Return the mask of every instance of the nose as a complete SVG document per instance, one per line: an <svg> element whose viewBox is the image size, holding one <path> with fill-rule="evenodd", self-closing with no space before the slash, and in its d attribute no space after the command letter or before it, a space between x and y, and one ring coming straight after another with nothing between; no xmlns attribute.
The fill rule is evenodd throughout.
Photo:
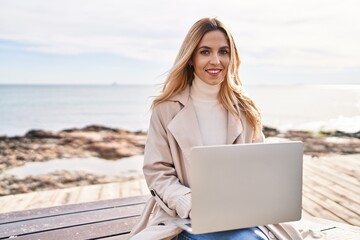
<svg viewBox="0 0 360 240"><path fill-rule="evenodd" d="M220 63L220 60L218 55L217 54L213 54L211 57L210 62L210 64L217 65L221 64Z"/></svg>

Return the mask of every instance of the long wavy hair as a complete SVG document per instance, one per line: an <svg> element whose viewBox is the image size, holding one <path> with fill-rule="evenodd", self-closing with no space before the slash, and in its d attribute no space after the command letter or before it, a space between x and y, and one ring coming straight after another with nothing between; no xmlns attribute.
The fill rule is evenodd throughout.
<svg viewBox="0 0 360 240"><path fill-rule="evenodd" d="M161 94L155 98L152 104L152 108L158 104L167 100L171 97L181 92L189 85L191 85L194 75L193 69L189 63L198 45L205 34L211 31L219 30L223 32L227 38L230 50L230 59L227 73L224 80L221 84L219 95L219 101L230 113L239 118L240 114L244 114L254 129L255 133L255 137L262 129L262 124L260 111L252 100L244 93L243 86L238 73L239 67L241 62L238 53L234 40L229 30L222 22L215 18L203 18L198 21L191 27L182 44L173 66L170 70L161 92Z"/></svg>

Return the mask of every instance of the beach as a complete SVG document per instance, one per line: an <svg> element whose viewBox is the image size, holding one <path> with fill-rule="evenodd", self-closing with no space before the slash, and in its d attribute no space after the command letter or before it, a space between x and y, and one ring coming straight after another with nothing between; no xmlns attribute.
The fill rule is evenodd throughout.
<svg viewBox="0 0 360 240"><path fill-rule="evenodd" d="M48 190L96 184L124 181L141 176L141 164L147 133L142 131L133 132L126 130L93 125L80 129L76 128L55 132L40 130L32 130L23 136L13 137L0 137L0 165L1 175L0 196L44 190ZM304 145L304 154L312 157L360 154L360 132L350 134L341 131L329 132L291 131L281 132L274 128L264 127L264 133L268 142L291 141L302 141ZM94 168L99 168L107 161L114 162L128 161L122 166L117 166L115 172L111 174L111 166L101 174L97 174L91 171L86 171L86 165L95 164ZM137 166L127 169L131 174L125 172L120 168L124 168L136 160L127 158L138 155ZM79 168L71 169L64 167L66 161L75 166L77 160L82 160L78 163ZM27 166L34 163L41 163L26 172L22 172ZM58 161L53 171L49 171L50 166L45 163ZM48 171L35 173L44 168ZM97 164L94 160L105 161Z"/></svg>

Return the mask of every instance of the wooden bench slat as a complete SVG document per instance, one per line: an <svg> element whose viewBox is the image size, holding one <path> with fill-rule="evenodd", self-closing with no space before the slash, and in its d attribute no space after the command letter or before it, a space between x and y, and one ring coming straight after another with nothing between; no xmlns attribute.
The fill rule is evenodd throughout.
<svg viewBox="0 0 360 240"><path fill-rule="evenodd" d="M101 238L101 240L128 240L130 237L130 232L129 234L125 234L116 236Z"/></svg>
<svg viewBox="0 0 360 240"><path fill-rule="evenodd" d="M123 206L93 211L68 213L64 215L58 215L35 219L16 222L5 224L0 225L0 237L23 235L35 232L50 231L55 229L64 228L75 226L88 225L93 223L125 218L128 218L134 216L139 216L142 212L144 205L143 203L141 204Z"/></svg>
<svg viewBox="0 0 360 240"><path fill-rule="evenodd" d="M133 217L97 223L96 223L73 227L58 229L26 235L16 237L15 239L20 240L41 240L58 239L75 240L108 239L129 239L129 234L132 228L138 221L139 217Z"/></svg>
<svg viewBox="0 0 360 240"><path fill-rule="evenodd" d="M29 210L6 213L0 214L0 226L5 223L21 221L25 221L33 219L54 216L61 214L75 213L77 212L94 211L100 209L112 208L114 207L135 204L142 204L150 197L146 196L138 196L140 197L124 198L114 199L83 203L66 205L58 206L54 207L44 208Z"/></svg>

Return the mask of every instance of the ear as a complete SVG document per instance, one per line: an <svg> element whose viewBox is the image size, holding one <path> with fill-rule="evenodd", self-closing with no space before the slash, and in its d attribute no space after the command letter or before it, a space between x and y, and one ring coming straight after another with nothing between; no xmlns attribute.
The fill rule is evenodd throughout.
<svg viewBox="0 0 360 240"><path fill-rule="evenodd" d="M191 58L188 62L189 67L190 66L193 66L193 62Z"/></svg>

